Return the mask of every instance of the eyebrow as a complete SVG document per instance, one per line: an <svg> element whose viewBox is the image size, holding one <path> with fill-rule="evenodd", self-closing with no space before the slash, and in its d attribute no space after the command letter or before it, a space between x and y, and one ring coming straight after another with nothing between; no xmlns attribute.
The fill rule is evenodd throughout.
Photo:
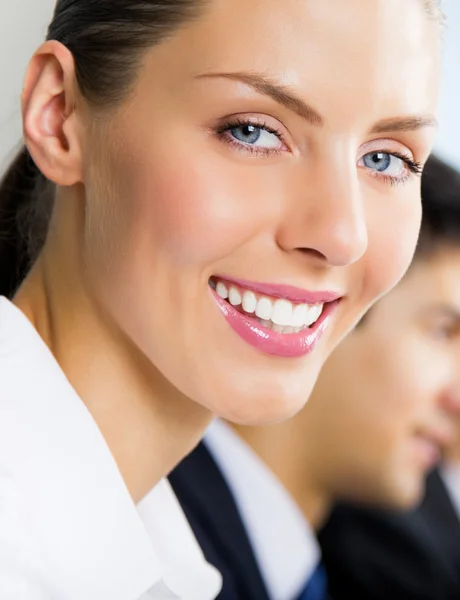
<svg viewBox="0 0 460 600"><path fill-rule="evenodd" d="M299 97L287 87L272 80L261 74L246 72L224 72L220 73L205 73L197 75L196 79L215 78L223 78L239 82L249 86L257 92L272 98L274 101L292 111L312 125L317 126L323 126L324 120L320 113ZM428 127L436 127L438 123L434 115L414 115L416 116L397 117L381 120L371 128L370 133L373 134L395 132L406 132L419 130Z"/></svg>
<svg viewBox="0 0 460 600"><path fill-rule="evenodd" d="M435 117L431 115L415 115L417 116L394 118L386 119L377 123L377 124L373 126L370 133L405 132L414 131L429 127L437 127L438 123Z"/></svg>
<svg viewBox="0 0 460 600"><path fill-rule="evenodd" d="M198 75L197 78L201 79L206 78L223 78L233 80L248 85L256 91L271 98L276 102L284 106L294 112L312 125L319 126L323 125L323 119L319 113L285 86L274 82L265 76L253 73L237 72L232 73L207 73Z"/></svg>

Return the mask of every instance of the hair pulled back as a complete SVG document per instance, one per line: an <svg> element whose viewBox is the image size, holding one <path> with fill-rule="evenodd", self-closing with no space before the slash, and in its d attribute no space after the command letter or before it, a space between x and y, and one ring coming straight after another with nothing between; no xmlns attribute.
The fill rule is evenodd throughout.
<svg viewBox="0 0 460 600"><path fill-rule="evenodd" d="M201 14L204 4L203 0L58 0L46 39L59 41L68 48L74 58L77 83L81 94L94 107L111 107L122 101L128 94L135 80L139 64L146 50L160 42L182 25ZM38 254L45 240L54 198L54 186L43 176L34 163L27 149L23 147L5 174L0 185L0 295L12 296Z"/></svg>

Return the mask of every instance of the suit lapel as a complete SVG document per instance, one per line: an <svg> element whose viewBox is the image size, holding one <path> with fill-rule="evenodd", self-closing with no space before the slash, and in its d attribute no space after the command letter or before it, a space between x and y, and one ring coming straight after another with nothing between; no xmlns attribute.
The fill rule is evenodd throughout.
<svg viewBox="0 0 460 600"><path fill-rule="evenodd" d="M177 468L170 476L171 483L178 498L181 503L208 560L224 572L224 591L221 597L225 599L225 571L231 576L233 585L239 590L238 600L270 600L248 537L230 489L208 450L202 442ZM199 540L204 534L208 540Z"/></svg>
<svg viewBox="0 0 460 600"><path fill-rule="evenodd" d="M459 577L460 569L460 522L447 490L438 471L434 470L427 479L427 491L425 499L420 510L422 516L428 525L439 546L439 552L453 568L457 578Z"/></svg>

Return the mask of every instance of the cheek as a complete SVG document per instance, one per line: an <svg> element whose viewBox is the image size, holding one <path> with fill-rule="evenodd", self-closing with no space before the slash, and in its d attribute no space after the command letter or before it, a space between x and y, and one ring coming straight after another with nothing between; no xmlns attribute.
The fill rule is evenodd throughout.
<svg viewBox="0 0 460 600"><path fill-rule="evenodd" d="M395 336L383 340L372 334L369 344L365 344L350 366L350 371L354 371L354 388L357 401L353 406L356 419L360 421L361 434L366 440L365 445L379 454L393 454L397 449L402 438L406 438L408 429L417 421L418 401L412 370L407 362L404 342Z"/></svg>
<svg viewBox="0 0 460 600"><path fill-rule="evenodd" d="M373 300L379 298L393 288L404 275L412 261L419 234L421 215L421 206L419 192L412 191L407 193L407 197L401 196L390 200L387 207L384 203L385 199L376 199L382 204L369 215L368 222L368 235L369 243L366 255L365 279L366 295Z"/></svg>
<svg viewBox="0 0 460 600"><path fill-rule="evenodd" d="M127 219L133 240L141 240L155 252L161 251L163 257L176 266L204 268L210 264L233 255L244 245L264 230L269 216L259 198L269 196L269 186L264 191L260 176L249 175L245 178L245 170L232 165L216 153L192 152L173 143L156 148L146 157L139 148L127 152L117 170L124 175L118 186L123 201L127 201Z"/></svg>
<svg viewBox="0 0 460 600"><path fill-rule="evenodd" d="M375 383L380 406L376 408L375 418L379 420L379 428L382 438L386 440L388 455L399 456L401 452L405 455L408 443L416 428L421 426L429 415L429 408L431 393L426 377L420 371L420 363L414 357L414 348L402 339L398 339L397 332L386 344L384 355L382 354L378 370L379 376Z"/></svg>

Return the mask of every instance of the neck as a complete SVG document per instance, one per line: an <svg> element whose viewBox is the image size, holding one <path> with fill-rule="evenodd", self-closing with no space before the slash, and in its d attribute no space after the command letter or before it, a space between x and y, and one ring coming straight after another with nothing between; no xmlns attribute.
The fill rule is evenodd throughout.
<svg viewBox="0 0 460 600"><path fill-rule="evenodd" d="M315 531L320 530L323 525L327 520L330 511L332 507L332 498L321 486L311 482L310 484L306 483L304 486L303 498L299 493L299 497L297 501L302 510L305 517Z"/></svg>
<svg viewBox="0 0 460 600"><path fill-rule="evenodd" d="M70 382L94 418L112 453L133 500L139 502L162 477L166 476L174 467L198 442L211 419L211 413L178 392L153 366L147 359L101 311L95 302L69 274L73 272L62 253L57 252L52 243L44 251L13 301L27 316L50 349Z"/></svg>
<svg viewBox="0 0 460 600"><path fill-rule="evenodd" d="M300 414L286 422L265 427L250 427L234 426L238 433L259 456L278 478L302 511L307 521L314 530L318 530L326 519L332 503L332 498L327 489L322 483L321 476L316 476L320 471L320 462L315 454L314 449L307 441L309 437Z"/></svg>

